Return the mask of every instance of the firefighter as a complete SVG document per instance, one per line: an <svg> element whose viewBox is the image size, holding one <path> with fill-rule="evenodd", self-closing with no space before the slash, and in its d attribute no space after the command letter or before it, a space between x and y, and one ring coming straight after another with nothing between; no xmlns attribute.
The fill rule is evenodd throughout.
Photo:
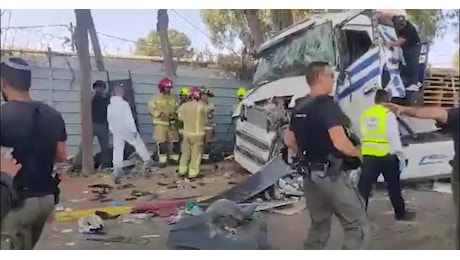
<svg viewBox="0 0 460 260"><path fill-rule="evenodd" d="M241 102L246 95L247 94L247 90L244 88L242 87L238 89L237 92L238 101Z"/></svg>
<svg viewBox="0 0 460 260"><path fill-rule="evenodd" d="M181 105L187 101L188 101L189 95L189 89L187 87L183 87L183 89L182 87L180 91L179 98L180 102L179 105Z"/></svg>
<svg viewBox="0 0 460 260"><path fill-rule="evenodd" d="M201 97L201 89L195 87L190 90L190 101L183 104L178 111L178 116L179 120L183 121L184 125L183 137L181 151L182 152L178 172L180 176L187 176L189 178L194 178L199 175L204 139L204 128L206 121L206 107L203 102L200 101Z"/></svg>
<svg viewBox="0 0 460 260"><path fill-rule="evenodd" d="M177 109L183 104L189 100L189 89L186 87L182 87L184 88L181 88L179 96L179 107L177 107ZM178 122L177 126L179 134L182 140L183 128L183 121L182 123L179 119Z"/></svg>
<svg viewBox="0 0 460 260"><path fill-rule="evenodd" d="M214 95L211 91L210 89L205 86L202 86L201 91L201 100L206 106L206 123L204 129L205 133L204 142L204 152L202 158L204 160L209 160L209 155L212 145L215 124L214 121L214 116L215 108L214 104L210 101L210 98L214 97Z"/></svg>
<svg viewBox="0 0 460 260"><path fill-rule="evenodd" d="M163 165L167 164L168 159L177 164L179 157L180 149L178 132L175 126L174 127L175 122L177 105L175 97L170 93L173 86L173 81L167 78L163 78L158 84L159 94L152 98L148 104L150 113L153 117L153 122L154 128L153 139L158 148L159 158L159 163Z"/></svg>

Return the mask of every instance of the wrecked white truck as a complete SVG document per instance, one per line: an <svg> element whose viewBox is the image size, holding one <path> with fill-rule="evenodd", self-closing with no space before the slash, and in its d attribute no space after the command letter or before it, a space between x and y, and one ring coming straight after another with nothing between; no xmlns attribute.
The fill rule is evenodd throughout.
<svg viewBox="0 0 460 260"><path fill-rule="evenodd" d="M291 26L280 32L261 45L256 54L258 62L252 83L253 87L235 110L233 116L238 118L236 125L236 141L234 151L235 160L244 168L252 173L258 172L275 157L280 156L281 141L280 134L288 122L289 112L297 98L307 95L309 91L304 75L305 68L312 61L319 60L328 62L334 67L336 82L334 97L352 121L354 133L359 134L359 118L362 112L373 104L375 90L383 88L391 91L394 97L411 98L409 102L416 103L420 102L420 93L404 93L404 76L399 73L398 50L385 48L385 41L397 39L394 28L379 21L374 10L354 10L350 12L321 15ZM449 163L454 154L452 140L438 129L433 121L399 117L399 121L404 151L409 162L407 167L401 176L402 179L447 178L451 170ZM421 48L420 69L425 71L427 62L428 49L426 45ZM283 113L286 113L284 123L280 123ZM424 83L424 72L419 82ZM275 96L278 101L272 101Z"/></svg>

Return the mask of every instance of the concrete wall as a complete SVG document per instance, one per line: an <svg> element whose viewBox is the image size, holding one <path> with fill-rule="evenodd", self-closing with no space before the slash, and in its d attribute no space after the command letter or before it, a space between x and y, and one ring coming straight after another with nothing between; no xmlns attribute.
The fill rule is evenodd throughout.
<svg viewBox="0 0 460 260"><path fill-rule="evenodd" d="M32 65L32 76L33 80L31 94L34 99L48 103L62 113L66 124L68 139L69 154L75 154L81 139L79 81L79 71L75 58L53 57L51 69L47 57L24 57ZM174 78L175 85L173 92L177 94L181 86L200 86L205 85L211 88L215 95L213 101L216 106L216 142L221 142L227 149L232 150L234 126L230 127L232 108L237 101L235 96L237 88L246 84L234 79L220 77L221 72L205 68L197 68L181 65L178 69L178 77ZM114 60L105 63L111 80L129 78L128 70L131 70L139 122L140 133L147 146L151 149L153 128L151 117L148 113L147 103L157 92L157 83L162 77L161 64L147 61ZM92 71L92 82L99 79L107 80L107 72ZM99 149L95 139L95 153Z"/></svg>

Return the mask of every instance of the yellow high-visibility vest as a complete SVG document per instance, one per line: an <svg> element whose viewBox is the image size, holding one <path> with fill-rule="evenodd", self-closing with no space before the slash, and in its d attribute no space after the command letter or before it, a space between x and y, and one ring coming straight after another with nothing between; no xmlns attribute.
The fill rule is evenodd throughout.
<svg viewBox="0 0 460 260"><path fill-rule="evenodd" d="M362 155L381 157L388 155L391 151L390 142L387 136L387 128L386 121L387 117L388 109L381 105L375 105L370 108L364 111L360 119L361 130L362 136L361 151Z"/></svg>

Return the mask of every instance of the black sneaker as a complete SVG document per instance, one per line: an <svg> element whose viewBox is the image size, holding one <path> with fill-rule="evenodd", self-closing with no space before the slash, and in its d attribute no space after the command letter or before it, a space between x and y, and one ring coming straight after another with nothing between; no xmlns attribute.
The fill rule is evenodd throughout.
<svg viewBox="0 0 460 260"><path fill-rule="evenodd" d="M395 218L397 221L413 221L416 217L416 212L406 211L405 214L401 215L396 215Z"/></svg>

